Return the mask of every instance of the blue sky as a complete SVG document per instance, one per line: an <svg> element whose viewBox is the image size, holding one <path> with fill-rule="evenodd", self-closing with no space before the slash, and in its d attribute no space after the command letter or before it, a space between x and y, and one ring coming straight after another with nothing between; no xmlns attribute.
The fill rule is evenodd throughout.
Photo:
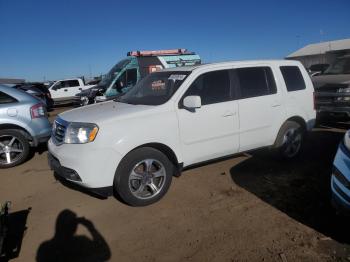
<svg viewBox="0 0 350 262"><path fill-rule="evenodd" d="M57 1L22 0L0 0L0 77L13 77L39 81L57 79L82 75L97 75L106 72L130 50L153 49L186 48L197 52L205 62L249 59L282 58L304 45L315 42L346 38L350 38L350 0L329 0L309 1L303 0L225 1L220 0L210 1L203 0L199 1L158 1L115 1L109 0L91 1L63 0Z"/></svg>

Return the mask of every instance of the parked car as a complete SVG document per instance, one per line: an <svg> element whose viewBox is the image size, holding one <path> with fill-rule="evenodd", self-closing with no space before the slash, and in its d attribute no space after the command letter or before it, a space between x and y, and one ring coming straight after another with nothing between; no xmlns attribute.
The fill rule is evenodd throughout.
<svg viewBox="0 0 350 262"><path fill-rule="evenodd" d="M343 140L340 144L337 152L335 158L333 165L333 171L331 179L332 199L333 204L341 213L350 215L350 129L345 135Z"/></svg>
<svg viewBox="0 0 350 262"><path fill-rule="evenodd" d="M316 76L324 73L324 72L329 66L329 64L322 63L324 64L315 64L311 65L308 69L308 71L311 77L312 76Z"/></svg>
<svg viewBox="0 0 350 262"><path fill-rule="evenodd" d="M287 159L296 157L302 149L305 133L313 127L316 115L313 105L313 85L305 68L298 61L248 61L246 62L229 62L167 69L148 75L126 94L113 101L87 106L62 113L55 120L52 136L48 143L50 165L60 179L76 184L101 195L108 196L115 192L127 203L134 206L148 205L160 199L168 191L173 175L179 175L182 169L198 163L262 147L271 147L283 157Z"/></svg>
<svg viewBox="0 0 350 262"><path fill-rule="evenodd" d="M312 77L315 89L316 107L319 118L327 118L330 120L348 120L350 116L350 56L345 56L340 58L327 69L323 74L316 76Z"/></svg>
<svg viewBox="0 0 350 262"><path fill-rule="evenodd" d="M31 147L35 147L49 139L51 132L51 126L48 120L45 107L41 100L23 91L6 86L0 85L0 168L6 168L15 166L20 164L26 160L28 156Z"/></svg>
<svg viewBox="0 0 350 262"><path fill-rule="evenodd" d="M49 90L53 99L55 104L61 104L70 103L74 101L74 98L77 93L83 90L88 89L94 86L95 85L89 85L85 84L84 80L80 78L73 78L75 79L70 79L60 80L53 83L49 88Z"/></svg>
<svg viewBox="0 0 350 262"><path fill-rule="evenodd" d="M171 50L138 51L128 52L127 57L119 62L106 74L98 85L94 87L77 94L75 100L75 105L80 106L114 99L128 91L132 87L143 78L152 72L158 71L165 68L171 68L179 66L193 66L201 63L201 60L199 56L193 52L190 52L185 49L175 49Z"/></svg>
<svg viewBox="0 0 350 262"><path fill-rule="evenodd" d="M53 108L54 102L52 98L51 97L50 91L48 89L44 84L40 83L22 83L24 84L19 84L14 86L14 88L22 90L41 99L45 104L48 111L51 111Z"/></svg>

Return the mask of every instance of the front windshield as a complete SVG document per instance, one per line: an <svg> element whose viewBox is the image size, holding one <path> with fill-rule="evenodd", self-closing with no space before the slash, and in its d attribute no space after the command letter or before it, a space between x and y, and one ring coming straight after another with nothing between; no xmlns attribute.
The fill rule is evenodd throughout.
<svg viewBox="0 0 350 262"><path fill-rule="evenodd" d="M159 105L164 103L169 100L181 85L190 73L191 72L187 72L174 71L172 72L157 72L150 74L143 79L127 93L117 99L116 101L124 103L134 104L151 105Z"/></svg>
<svg viewBox="0 0 350 262"><path fill-rule="evenodd" d="M117 74L132 60L128 59L124 59L119 62L114 66L113 67L107 74L102 77L102 79L98 85L100 87L108 87L111 83Z"/></svg>
<svg viewBox="0 0 350 262"><path fill-rule="evenodd" d="M350 57L346 58L343 58L338 60L334 63L326 70L325 70L324 74L350 74Z"/></svg>

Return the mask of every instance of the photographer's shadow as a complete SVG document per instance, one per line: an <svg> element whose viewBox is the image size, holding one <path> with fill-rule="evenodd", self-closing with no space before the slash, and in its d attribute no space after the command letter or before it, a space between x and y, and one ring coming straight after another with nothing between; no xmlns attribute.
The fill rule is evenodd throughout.
<svg viewBox="0 0 350 262"><path fill-rule="evenodd" d="M38 262L47 261L83 261L85 262L105 261L109 260L111 256L111 252L106 242L100 233L97 231L92 222L84 218L80 218L73 212L69 210L64 210L58 215L56 223L56 231L54 237L50 240L43 242L38 249L36 258ZM77 228L79 224L84 225L91 235L91 239L82 235L76 235Z"/></svg>

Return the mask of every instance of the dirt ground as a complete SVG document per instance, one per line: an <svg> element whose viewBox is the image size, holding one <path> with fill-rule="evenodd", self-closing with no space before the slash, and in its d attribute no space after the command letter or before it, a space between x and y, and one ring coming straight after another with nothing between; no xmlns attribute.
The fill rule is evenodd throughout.
<svg viewBox="0 0 350 262"><path fill-rule="evenodd" d="M304 151L299 159L289 163L277 161L264 151L241 155L222 161L195 168L185 171L181 177L175 178L167 195L159 202L148 207L136 208L127 206L112 197L108 199L99 199L65 187L55 180L47 164L47 152L45 147L40 148L30 160L18 167L0 171L0 201L12 200L12 207L10 220L12 232L6 251L11 253L12 261L189 261L350 261L350 233L349 218L337 217L330 205L330 177L333 159L339 142L345 130L350 128L348 124L339 124L335 127L327 127L316 129L311 133ZM11 245L17 248L11 250Z"/></svg>

